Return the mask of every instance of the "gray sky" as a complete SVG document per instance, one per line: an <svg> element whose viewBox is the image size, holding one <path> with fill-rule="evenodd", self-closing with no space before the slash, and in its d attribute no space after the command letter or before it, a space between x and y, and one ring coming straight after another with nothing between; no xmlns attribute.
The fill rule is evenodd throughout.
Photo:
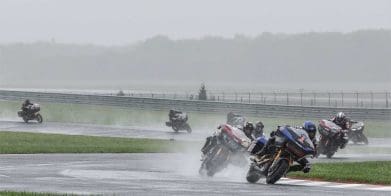
<svg viewBox="0 0 391 196"><path fill-rule="evenodd" d="M265 32L276 32L293 33L313 31L329 31L348 32L360 29L368 29L391 28L391 0L326 0L322 1L312 0L275 0L271 1L257 0L191 0L54 0L0 0L0 43L48 41L54 38L57 42L74 43L88 43L110 45L126 44L145 39L159 34L168 36L173 39L198 38L208 35L231 37L237 34L242 34L252 36Z"/></svg>

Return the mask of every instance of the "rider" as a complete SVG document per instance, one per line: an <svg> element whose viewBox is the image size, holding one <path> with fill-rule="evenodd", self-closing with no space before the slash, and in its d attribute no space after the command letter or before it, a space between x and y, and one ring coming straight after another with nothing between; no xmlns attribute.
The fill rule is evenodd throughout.
<svg viewBox="0 0 391 196"><path fill-rule="evenodd" d="M286 127L291 127L288 125L284 125L286 126L278 126L276 131L272 131L269 139L263 148L257 153L256 154L259 158L267 154L271 154L274 153L275 149L275 141L276 137L275 135L277 131L282 129ZM310 171L311 167L311 163L304 157L302 158L297 160L297 163L298 161L299 165L294 165L290 167L288 172L295 171L304 171L302 172L307 173ZM313 138L310 136L311 141L314 141L315 137L315 134L311 134L313 135ZM313 132L311 126L307 128L309 128L310 132ZM307 133L309 132L307 130L303 128ZM315 128L315 132L316 134L316 130ZM305 122L304 125L306 124Z"/></svg>
<svg viewBox="0 0 391 196"><path fill-rule="evenodd" d="M329 120L331 121L338 125L339 126L344 130L346 130L350 128L350 124L351 120L347 117L346 116L343 112L338 112L336 116L335 116L331 119Z"/></svg>
<svg viewBox="0 0 391 196"><path fill-rule="evenodd" d="M254 137L257 138L263 135L264 124L260 121L256 123L254 131Z"/></svg>
<svg viewBox="0 0 391 196"><path fill-rule="evenodd" d="M171 109L170 108L169 115L169 120L171 121L176 120L174 119L178 116L176 115L182 113L182 112Z"/></svg>
<svg viewBox="0 0 391 196"><path fill-rule="evenodd" d="M248 138L251 139L252 142L255 138L253 134L254 132L254 127L253 123L250 122L246 122L245 126L243 127L243 131Z"/></svg>
<svg viewBox="0 0 391 196"><path fill-rule="evenodd" d="M207 137L204 145L201 149L202 155L202 160L203 158L207 152L217 144L218 138L220 136L220 132L216 131L215 131L212 136ZM238 128L238 129L242 130L247 137L252 140L254 140L253 133L254 129L254 125L250 122L247 122L243 128ZM220 125L218 128L220 129Z"/></svg>
<svg viewBox="0 0 391 196"><path fill-rule="evenodd" d="M343 112L338 112L336 116L329 120L333 122L342 128L342 130L346 130L350 129L351 124L351 120L347 117L346 116ZM345 148L345 147L348 142L348 138L346 134L346 132L344 132L344 134L342 138L343 140L343 142L340 148L342 149Z"/></svg>
<svg viewBox="0 0 391 196"><path fill-rule="evenodd" d="M309 137L313 143L313 144L316 148L316 143L317 143L316 139L315 135L316 137L316 127L315 123L314 123L311 121L306 121L303 123L303 127L300 127L307 132Z"/></svg>
<svg viewBox="0 0 391 196"><path fill-rule="evenodd" d="M26 113L27 114L30 110L29 111L29 106L34 105L29 101L31 100L27 99L22 103L22 108L21 106L22 111Z"/></svg>

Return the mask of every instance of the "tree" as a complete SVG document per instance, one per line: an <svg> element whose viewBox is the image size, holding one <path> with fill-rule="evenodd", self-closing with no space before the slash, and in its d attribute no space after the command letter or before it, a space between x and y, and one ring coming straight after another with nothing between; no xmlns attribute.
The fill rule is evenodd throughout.
<svg viewBox="0 0 391 196"><path fill-rule="evenodd" d="M205 85L203 82L201 85L201 87L199 91L198 99L201 100L207 100L207 95Z"/></svg>
<svg viewBox="0 0 391 196"><path fill-rule="evenodd" d="M125 96L124 92L121 90L117 93L117 96Z"/></svg>

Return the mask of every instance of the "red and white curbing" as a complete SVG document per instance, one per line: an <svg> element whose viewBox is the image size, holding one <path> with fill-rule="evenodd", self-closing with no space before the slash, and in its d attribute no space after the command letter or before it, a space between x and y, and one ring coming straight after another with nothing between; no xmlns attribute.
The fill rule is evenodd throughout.
<svg viewBox="0 0 391 196"><path fill-rule="evenodd" d="M364 190L383 191L391 191L391 186L374 185L368 184L364 184L338 183L334 182L318 181L304 180L298 179L282 178L281 180L276 183L281 184L297 185L304 186L315 186L333 188L342 188L355 189Z"/></svg>

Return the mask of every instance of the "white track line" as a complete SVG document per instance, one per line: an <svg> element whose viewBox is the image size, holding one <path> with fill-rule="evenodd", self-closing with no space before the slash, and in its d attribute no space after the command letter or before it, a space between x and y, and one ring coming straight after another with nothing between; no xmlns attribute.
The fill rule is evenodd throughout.
<svg viewBox="0 0 391 196"><path fill-rule="evenodd" d="M277 183L282 184L286 184L302 186L312 186L325 187L332 188L353 189L364 190L383 191L391 191L391 186L387 186L375 185L367 184L347 183L341 183L322 181L315 181L296 179L283 178Z"/></svg>

